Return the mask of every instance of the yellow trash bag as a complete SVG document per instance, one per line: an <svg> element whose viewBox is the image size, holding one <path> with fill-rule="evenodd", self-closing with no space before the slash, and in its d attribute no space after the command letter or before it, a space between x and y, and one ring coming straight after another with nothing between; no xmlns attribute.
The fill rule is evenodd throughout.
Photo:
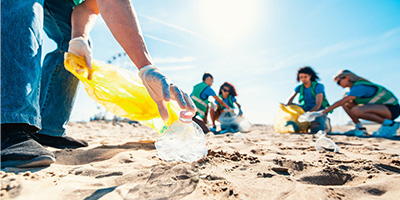
<svg viewBox="0 0 400 200"><path fill-rule="evenodd" d="M285 106L285 105L281 103L279 109L276 114L274 125L274 130L279 133L303 133L307 132L307 130L309 126L309 122L304 122L302 123L298 122L298 117L304 113L304 111L300 106L296 105L291 105Z"/></svg>
<svg viewBox="0 0 400 200"><path fill-rule="evenodd" d="M97 102L105 107L109 111L120 117L126 118L140 122L154 129L161 135L166 129L169 126L179 118L180 107L178 106L177 102L172 100L167 103L169 118L168 122L163 121L158 111L157 104L153 101L141 80L134 72L95 60L93 62L93 75L92 80L87 80L88 71L86 70L82 73L77 73L75 69L83 69L79 66L86 66L84 58L70 53L65 53L65 68L78 78L84 85L88 95Z"/></svg>

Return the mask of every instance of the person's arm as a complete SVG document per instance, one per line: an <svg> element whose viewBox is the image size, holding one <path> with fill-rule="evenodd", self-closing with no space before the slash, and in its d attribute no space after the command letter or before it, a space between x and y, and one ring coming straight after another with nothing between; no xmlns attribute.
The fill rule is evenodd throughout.
<svg viewBox="0 0 400 200"><path fill-rule="evenodd" d="M231 111L231 109L220 97L215 95L216 96L213 96L218 103L224 107L229 111Z"/></svg>
<svg viewBox="0 0 400 200"><path fill-rule="evenodd" d="M315 107L310 110L311 112L314 111L318 111L320 109L323 99L323 93L320 93L316 95L316 103Z"/></svg>
<svg viewBox="0 0 400 200"><path fill-rule="evenodd" d="M86 0L81 4L76 6L73 11L71 17L71 22L72 30L71 34L72 38L80 37L89 38L89 34L93 27L96 21L99 11L96 0Z"/></svg>
<svg viewBox="0 0 400 200"><path fill-rule="evenodd" d="M340 100L336 102L332 105L328 107L322 111L322 114L326 114L338 107L341 106L345 105L344 104L353 100L357 97L354 96L346 96Z"/></svg>
<svg viewBox="0 0 400 200"><path fill-rule="evenodd" d="M238 107L240 110L241 106L236 100L235 103Z"/></svg>
<svg viewBox="0 0 400 200"><path fill-rule="evenodd" d="M153 65L150 55L145 44L144 40L134 8L129 0L116 0L112 1L106 0L97 0L99 10L103 18L114 37L125 51L130 58L139 70L139 76L142 80L151 97L158 106L159 113L164 121L168 120L169 116L166 104L170 99L176 100L181 109L189 110L194 113L196 109L190 97L177 86L172 83L157 67Z"/></svg>
<svg viewBox="0 0 400 200"><path fill-rule="evenodd" d="M151 58L146 46L144 40L137 16L133 7L129 0L116 0L112 1L106 0L97 0L99 9L102 16L107 25L112 33L114 37L125 51L130 58L134 63L138 69L140 69L147 65L153 65Z"/></svg>
<svg viewBox="0 0 400 200"><path fill-rule="evenodd" d="M79 73L83 72L83 69L86 68L88 69L88 79L91 80L93 71L92 70L92 50L88 42L90 37L89 33L93 27L97 18L99 11L96 0L86 0L81 4L76 6L73 11L71 15L71 29L72 27L71 36L71 40L69 43L69 47L68 52L85 58L86 66L80 66L81 70L78 69L77 72Z"/></svg>
<svg viewBox="0 0 400 200"><path fill-rule="evenodd" d="M287 101L286 105L291 105L294 99L298 93L297 92L293 92Z"/></svg>

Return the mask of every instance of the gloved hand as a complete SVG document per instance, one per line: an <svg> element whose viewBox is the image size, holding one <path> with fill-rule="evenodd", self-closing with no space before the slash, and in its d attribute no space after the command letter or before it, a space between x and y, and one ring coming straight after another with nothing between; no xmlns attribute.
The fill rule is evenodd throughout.
<svg viewBox="0 0 400 200"><path fill-rule="evenodd" d="M161 116L164 121L168 121L169 116L166 104L166 101L169 101L171 99L177 101L177 102L181 109L187 110L195 114L196 110L193 102L190 97L177 86L172 83L165 75L161 73L157 67L152 65L148 65L140 69L139 73L139 77L141 78L144 85L148 91L151 97L155 102L157 104L159 112Z"/></svg>
<svg viewBox="0 0 400 200"><path fill-rule="evenodd" d="M86 66L80 66L78 67L80 68L75 71L80 74L84 72L87 67L88 71L88 80L91 80L92 78L93 71L92 66L92 50L88 43L88 39L83 37L78 37L71 39L69 43L69 47L68 52L74 54L78 56L84 57L84 58L86 62Z"/></svg>

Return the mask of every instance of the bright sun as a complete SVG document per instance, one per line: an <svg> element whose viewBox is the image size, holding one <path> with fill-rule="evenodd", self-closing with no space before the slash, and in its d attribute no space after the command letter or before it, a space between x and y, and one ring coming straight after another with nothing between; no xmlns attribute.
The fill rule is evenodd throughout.
<svg viewBox="0 0 400 200"><path fill-rule="evenodd" d="M207 33L212 37L213 41L222 46L228 48L235 46L239 42L245 40L253 30L258 20L258 5L257 0L201 0L199 7L201 17L201 21Z"/></svg>

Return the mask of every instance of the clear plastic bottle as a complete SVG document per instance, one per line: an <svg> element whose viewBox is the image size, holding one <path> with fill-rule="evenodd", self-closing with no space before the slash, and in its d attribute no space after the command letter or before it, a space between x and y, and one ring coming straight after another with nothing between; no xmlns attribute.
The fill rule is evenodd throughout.
<svg viewBox="0 0 400 200"><path fill-rule="evenodd" d="M166 161L177 161L192 162L196 161L200 159L207 154L208 150L206 146L206 140L203 132L201 128L195 123L192 120L193 113L186 111L181 111L179 120L173 123L164 133L164 134L157 138L155 144L158 154L160 158Z"/></svg>
<svg viewBox="0 0 400 200"><path fill-rule="evenodd" d="M324 148L330 150L331 150L336 153L340 151L340 147L335 144L335 142L330 139L326 137L326 133L325 132L320 130L317 134L318 137L319 135L319 140L318 138L315 145L316 151L320 151Z"/></svg>

